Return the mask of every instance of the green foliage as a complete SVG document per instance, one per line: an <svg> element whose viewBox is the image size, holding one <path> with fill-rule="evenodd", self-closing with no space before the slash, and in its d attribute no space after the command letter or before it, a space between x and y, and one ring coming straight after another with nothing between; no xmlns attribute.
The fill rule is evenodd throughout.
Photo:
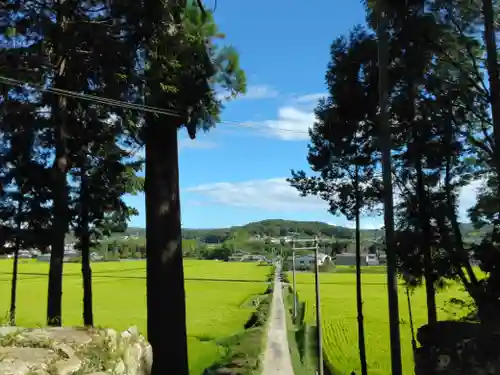
<svg viewBox="0 0 500 375"><path fill-rule="evenodd" d="M498 212L498 164L494 162L497 152L494 140L500 132L500 102L493 93L500 84L496 77L490 82L491 88L485 88L482 65L485 47L488 57L488 68L495 77L497 54L481 37L481 27L488 27L488 9L466 1L421 1L408 2L385 2L385 15L388 20L388 108L388 118L391 133L392 177L398 196L396 211L396 247L399 271L412 280L427 280L428 296L432 294L433 283L439 286L442 278L459 279L481 308L487 310L496 304L497 297L487 296L486 288L473 273L469 250L473 250L476 257L495 265L498 259L494 256L496 225L500 222ZM336 38L331 47L331 60L325 77L329 93L328 98L319 102L316 108L316 121L310 133L310 143L307 158L313 173L309 175L302 171L292 171L290 182L303 195L316 195L326 201L333 214L342 214L352 220L356 215L356 191L360 192L360 205L369 209L376 207L384 193L379 176L381 158L378 143L378 66L377 44L373 34L357 26L348 36ZM470 210L471 218L477 228L487 225L492 232L490 243L470 246L466 242L480 242L480 236L458 221L458 196L461 188L478 179L484 180L476 206ZM375 28L379 3L366 1L368 24ZM497 285L496 267L487 267L492 289Z"/></svg>
<svg viewBox="0 0 500 375"><path fill-rule="evenodd" d="M310 134L311 140L307 159L315 175L308 177L304 171L292 171L292 178L288 181L303 195L316 195L326 201L332 214L344 214L350 221L355 218L356 192L359 192L361 200L359 210L364 206L370 209L378 200L381 180L375 172L375 147L370 141L375 133L373 126L376 112L377 99L376 82L376 68L373 63L376 58L376 45L372 35L357 26L347 38L340 37L331 44L331 61L325 76L329 93L328 98L320 101L315 110L317 120ZM359 103L361 106L353 106L352 103Z"/></svg>
<svg viewBox="0 0 500 375"><path fill-rule="evenodd" d="M294 320L292 316L293 304L293 291L290 286L290 290L286 294L285 302L288 312L287 317L288 339L290 348L292 363L295 374L300 375L311 375L315 373L315 355L313 345L311 345L311 327L304 321L306 310L306 304L297 297L298 301L297 318Z"/></svg>
<svg viewBox="0 0 500 375"><path fill-rule="evenodd" d="M269 237L297 236L301 238L308 237L312 238L317 235L324 237L334 237L342 239L350 239L354 236L352 229L343 227L330 225L326 223L305 221L294 221L278 219L271 219L257 222L253 222L239 227L235 227L215 229L183 229L183 238L192 239L196 238L205 243L221 243L227 240L231 240L235 239L239 242L250 240L252 236L259 236L260 238ZM367 235L374 231L366 230Z"/></svg>

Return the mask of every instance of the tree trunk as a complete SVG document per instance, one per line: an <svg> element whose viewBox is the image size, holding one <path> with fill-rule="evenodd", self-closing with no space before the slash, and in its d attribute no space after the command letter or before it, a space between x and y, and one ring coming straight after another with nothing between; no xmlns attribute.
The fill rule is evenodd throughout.
<svg viewBox="0 0 500 375"><path fill-rule="evenodd" d="M67 102L67 97L54 95L54 101L52 111L55 129L55 146L56 156L54 164L53 210L54 214L51 248L51 254L48 283L47 316L47 325L52 326L62 326L62 281L65 238L68 231L69 218L67 177L68 163L67 136L66 120ZM65 48L62 40L55 50L58 57L54 81L54 87L65 89L65 69L67 61ZM65 0L59 0L59 7L56 21L61 31L59 36L63 40L67 22L67 8L63 11Z"/></svg>
<svg viewBox="0 0 500 375"><path fill-rule="evenodd" d="M66 166L67 160L66 144L64 122L56 120L56 159L54 168L55 180L53 191L53 204L54 214L53 229L51 245L51 253L48 284L47 321L48 326L62 326L62 284L63 262L65 247L65 237L68 230L68 201L67 170ZM66 100L62 95L58 100L59 104L59 109L54 111L60 115L54 117L58 119L65 117L65 113L64 115Z"/></svg>
<svg viewBox="0 0 500 375"><path fill-rule="evenodd" d="M427 194L423 174L421 156L421 147L417 151L416 174L417 172L417 187L418 203L420 228L422 233L421 244L424 261L424 273L426 296L428 325L437 324L437 312L434 282L433 267L431 249L431 237L430 219L428 213L428 209ZM417 135L418 139L417 141L420 145L420 135Z"/></svg>
<svg viewBox="0 0 500 375"><path fill-rule="evenodd" d="M19 201L19 206L17 211L16 225L17 231L15 241L14 256L12 277L11 288L11 300L9 314L9 324L15 326L16 324L16 310L17 288L18 267L20 244L20 237L22 222L21 218L23 207L24 201L22 195Z"/></svg>
<svg viewBox="0 0 500 375"><path fill-rule="evenodd" d="M81 235L80 242L82 254L81 267L83 283L83 318L84 326L89 327L93 327L93 314L92 291L92 274L90 262L90 242L89 219L89 188L86 173L86 166L83 164L81 172L81 184L80 188L81 200ZM83 163L85 164L87 156L85 154Z"/></svg>
<svg viewBox="0 0 500 375"><path fill-rule="evenodd" d="M158 119L148 114L146 122L146 169L145 173L147 272L147 301L148 339L152 345L153 355L152 375L163 375L168 374L189 375L187 345L185 296L182 251L178 159L178 143L177 138L178 124L170 119Z"/></svg>
<svg viewBox="0 0 500 375"><path fill-rule="evenodd" d="M426 294L427 316L429 326L437 323L437 312L434 282L431 241L431 227L426 187L423 168L422 155L424 155L425 135L420 128L424 125L415 123L416 117L416 86L414 82L413 72L409 66L408 81L407 79L408 89L409 113L408 119L413 128L412 135L414 148L410 148L410 156L414 161L417 180L418 224L421 235L420 244L420 249L423 256L423 269Z"/></svg>
<svg viewBox="0 0 500 375"><path fill-rule="evenodd" d="M486 61L490 90L490 99L493 123L494 148L493 150L494 160L493 164L496 170L497 175L500 180L500 77L498 63L498 54L496 41L495 18L492 0L482 0L484 21L484 40L486 47ZM500 217L497 213L495 220L494 234L500 230ZM497 188L497 205L500 204L500 184Z"/></svg>
<svg viewBox="0 0 500 375"><path fill-rule="evenodd" d="M392 375L402 375L401 345L397 279L394 230L394 207L392 185L391 135L387 112L388 100L388 85L387 78L388 56L388 38L387 31L388 25L387 16L385 12L386 7L385 0L379 0L376 7L377 17L377 36L378 40L379 102L380 111L379 118L379 125L380 133L379 138L382 157L382 168L384 191L384 220L387 261L387 273L389 316L390 346L391 348L391 365Z"/></svg>
<svg viewBox="0 0 500 375"><path fill-rule="evenodd" d="M356 237L356 289L357 311L358 333L358 344L362 375L367 375L366 347L365 343L364 322L363 311L362 284L361 273L361 251L360 228L360 214L361 202L359 182L359 167L356 165L355 176L355 193L356 197L355 204Z"/></svg>
<svg viewBox="0 0 500 375"><path fill-rule="evenodd" d="M457 216L454 208L455 206L455 200L453 197L451 183L451 162L450 158L447 158L445 168L445 178L444 183L449 219L451 224L454 240L455 251L457 251L459 260L455 266L459 273L463 273L462 266L466 269L469 279L469 284L464 284L465 288L469 285L472 289L469 288L469 293L471 293L473 289L477 289L478 285L478 281L470 263L469 256L465 249ZM451 144L451 136L447 133L446 144ZM463 276L459 276L462 280L466 280ZM462 258L466 257L466 259Z"/></svg>

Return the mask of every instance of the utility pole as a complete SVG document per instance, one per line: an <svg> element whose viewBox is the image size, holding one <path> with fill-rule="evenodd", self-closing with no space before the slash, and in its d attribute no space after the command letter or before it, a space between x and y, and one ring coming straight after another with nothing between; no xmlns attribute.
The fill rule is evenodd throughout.
<svg viewBox="0 0 500 375"><path fill-rule="evenodd" d="M412 338L412 349L414 362L415 362L415 358L417 347L415 336L412 311L411 305L411 301L409 289L410 288L406 287L406 292L408 308L409 313L410 327Z"/></svg>
<svg viewBox="0 0 500 375"><path fill-rule="evenodd" d="M294 323L296 322L297 314L297 300L296 279L296 275L295 254L295 243L293 239L292 242L292 272L293 292L293 317Z"/></svg>
<svg viewBox="0 0 500 375"><path fill-rule="evenodd" d="M323 375L323 363L322 340L321 315L320 296L319 266L319 243L317 237L315 240L315 276L316 298L316 309L317 331L317 345L318 371L318 375Z"/></svg>
<svg viewBox="0 0 500 375"><path fill-rule="evenodd" d="M297 250L314 250L315 252L314 261L315 265L314 267L315 275L316 309L317 338L317 365L318 375L324 375L323 362L322 339L321 316L320 291L319 268L319 241L317 235L314 240L314 246L307 246L299 248L293 247L293 254ZM310 239L297 239L293 242L310 242ZM296 298L294 294L294 299Z"/></svg>
<svg viewBox="0 0 500 375"><path fill-rule="evenodd" d="M386 243L387 265L387 275L389 310L389 320L392 375L402 375L401 343L400 338L398 295L396 271L396 262L394 248L394 215L392 181L391 150L391 137L390 128L387 111L388 103L388 76L387 72L388 64L388 39L387 32L388 24L385 6L385 0L378 0L376 4L377 26L378 51L379 91L379 130L380 134L379 139L382 156L382 163L384 195L384 219Z"/></svg>

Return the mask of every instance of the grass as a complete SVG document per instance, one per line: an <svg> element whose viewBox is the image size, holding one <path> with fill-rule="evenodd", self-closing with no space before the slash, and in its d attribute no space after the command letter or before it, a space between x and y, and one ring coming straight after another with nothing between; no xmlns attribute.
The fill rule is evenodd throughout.
<svg viewBox="0 0 500 375"><path fill-rule="evenodd" d="M308 327L304 322L300 322L300 317L294 324L291 313L287 313L287 332L288 342L294 375L311 375L315 374L314 359L314 354L312 346L308 344L306 338ZM287 312L293 311L293 294L291 290L285 289L284 301L286 305Z"/></svg>
<svg viewBox="0 0 500 375"><path fill-rule="evenodd" d="M266 281L271 267L257 266L251 263L230 263L211 261L185 260L185 285L187 297L187 323L190 372L194 374L201 374L205 368L210 366L225 356L227 351L222 341L244 330L244 325L255 308L247 300L264 292L267 286ZM92 267L93 271L93 287L94 317L96 325L122 330L134 325L145 335L146 327L145 261L94 263ZM48 264L29 260L20 262L17 307L17 325L27 327L43 325L45 321L46 307ZM78 326L82 324L82 285L80 265L68 263L64 267L63 292L63 324L67 326ZM0 314L7 313L10 302L10 286L12 267L12 260L1 260L0 265Z"/></svg>
<svg viewBox="0 0 500 375"><path fill-rule="evenodd" d="M353 370L360 374L359 356L357 342L357 323L355 279L355 274L346 271L341 273L320 274L320 286L321 301L324 357L332 374L349 374ZM363 279L364 318L368 367L370 375L385 375L390 373L390 361L388 311L386 276L377 270L372 273L364 272ZM400 287L399 299L403 364L403 374L414 374L408 306L405 289ZM306 303L306 323L315 324L315 304L314 273L297 273L297 288L300 299ZM464 298L466 294L459 286L455 284L437 294L438 314L439 319L452 319L454 312L446 302L452 297ZM426 311L425 292L423 288L419 288L414 293L411 298L415 329L426 323Z"/></svg>
<svg viewBox="0 0 500 375"><path fill-rule="evenodd" d="M226 349L226 353L218 362L211 366L209 374L220 375L218 374L249 375L253 375L261 372L261 355L264 348L266 336L267 321L272 295L268 290L265 294L258 296L255 310L245 325L246 330L224 340L220 343Z"/></svg>

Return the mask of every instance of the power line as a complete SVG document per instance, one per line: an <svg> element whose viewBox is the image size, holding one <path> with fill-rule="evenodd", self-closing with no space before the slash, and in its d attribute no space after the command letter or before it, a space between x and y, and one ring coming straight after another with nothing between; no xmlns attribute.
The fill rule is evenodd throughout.
<svg viewBox="0 0 500 375"><path fill-rule="evenodd" d="M121 100L106 98L95 95L91 95L74 91L55 88L46 88L41 85L32 83L3 76L0 75L0 83L19 87L30 86L40 91L57 95L69 97L75 99L79 99L93 102L122 108L135 110L143 112L147 112L172 117L184 118L185 116L178 112L158 107L131 103ZM223 120L218 123L225 125L252 128L260 128L264 130L270 130L294 133L299 134L310 134L306 131L272 126L251 122Z"/></svg>
<svg viewBox="0 0 500 375"><path fill-rule="evenodd" d="M156 107L131 103L124 101L100 97L96 95L91 95L63 89L53 88L46 88L40 85L29 82L14 79L2 76L0 76L0 82L14 86L23 87L27 85L35 88L39 91L68 97L85 100L102 104L106 104L128 109L133 109L144 112L148 112L158 114L174 117L184 117L179 113Z"/></svg>

